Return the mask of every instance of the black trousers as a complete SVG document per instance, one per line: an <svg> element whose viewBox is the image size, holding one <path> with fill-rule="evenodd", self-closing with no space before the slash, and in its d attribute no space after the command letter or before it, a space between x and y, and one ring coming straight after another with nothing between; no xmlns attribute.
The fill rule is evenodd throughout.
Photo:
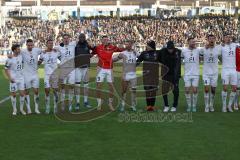
<svg viewBox="0 0 240 160"><path fill-rule="evenodd" d="M164 76L163 80L166 81L170 82L172 84L170 85L163 85L164 90L171 90L169 89L170 87L171 85L173 88L172 92L174 97L173 100L174 100L173 103L173 107L176 107L176 109L178 105L179 93L179 79L174 78L174 76L169 75L165 75L167 76ZM163 94L164 105L167 107L169 107L168 98L168 94ZM168 86L169 88L167 88Z"/></svg>
<svg viewBox="0 0 240 160"><path fill-rule="evenodd" d="M147 106L155 106L156 96L156 95L158 88L157 86L144 86L146 96L146 100Z"/></svg>

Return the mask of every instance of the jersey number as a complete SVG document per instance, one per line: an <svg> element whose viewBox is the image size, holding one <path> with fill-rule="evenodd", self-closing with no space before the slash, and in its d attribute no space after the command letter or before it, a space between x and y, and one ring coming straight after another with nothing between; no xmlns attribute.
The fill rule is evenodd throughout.
<svg viewBox="0 0 240 160"><path fill-rule="evenodd" d="M229 51L229 56L233 56L234 54L234 52L233 51Z"/></svg>
<svg viewBox="0 0 240 160"><path fill-rule="evenodd" d="M15 86L11 86L11 90L12 92L16 91L16 87Z"/></svg>
<svg viewBox="0 0 240 160"><path fill-rule="evenodd" d="M134 59L128 59L127 62L130 63L134 63Z"/></svg>
<svg viewBox="0 0 240 160"><path fill-rule="evenodd" d="M22 65L20 64L17 65L17 70L21 70L22 69Z"/></svg>
<svg viewBox="0 0 240 160"><path fill-rule="evenodd" d="M34 64L35 60L34 62L34 59L31 58L30 60L30 64Z"/></svg>
<svg viewBox="0 0 240 160"><path fill-rule="evenodd" d="M71 52L70 51L66 51L65 54L66 58L68 55L69 57Z"/></svg>
<svg viewBox="0 0 240 160"><path fill-rule="evenodd" d="M213 57L209 57L208 59L208 63L213 63L214 62L214 58Z"/></svg>
<svg viewBox="0 0 240 160"><path fill-rule="evenodd" d="M47 61L48 64L53 63L54 63L53 58L49 58Z"/></svg>
<svg viewBox="0 0 240 160"><path fill-rule="evenodd" d="M195 58L194 57L190 57L189 60L189 62L194 62L195 60Z"/></svg>

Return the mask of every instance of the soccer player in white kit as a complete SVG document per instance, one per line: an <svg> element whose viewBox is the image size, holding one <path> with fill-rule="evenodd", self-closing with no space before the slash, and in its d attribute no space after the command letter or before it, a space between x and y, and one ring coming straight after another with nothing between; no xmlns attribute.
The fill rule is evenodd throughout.
<svg viewBox="0 0 240 160"><path fill-rule="evenodd" d="M25 91L25 96L27 107L27 113L30 114L31 114L30 102L29 89L32 88L33 88L34 94L35 112L36 114L40 114L39 107L39 85L38 66L38 60L40 53L41 55L42 50L38 48L34 48L33 40L32 39L28 39L26 43L27 47L26 49L22 49L21 52L22 58L23 56L24 70L23 68L24 73Z"/></svg>
<svg viewBox="0 0 240 160"><path fill-rule="evenodd" d="M189 38L188 41L188 48L183 49L182 52L182 56L184 59L184 74L185 90L185 94L188 107L187 108L187 112L196 112L197 110L196 106L197 104L198 91L199 79L199 62L200 50L198 49L196 49L195 39L193 38ZM191 89L192 91L192 96L191 93Z"/></svg>
<svg viewBox="0 0 240 160"><path fill-rule="evenodd" d="M25 100L24 91L24 84L23 65L23 59L21 54L20 53L20 45L16 45L18 44L12 46L12 50L13 54L12 58L8 58L6 61L5 68L5 72L10 82L11 101L12 103L13 110L12 115L17 115L16 98L16 94L18 90L20 94L20 110L21 114L26 115L26 113L23 108L24 106L24 98Z"/></svg>
<svg viewBox="0 0 240 160"><path fill-rule="evenodd" d="M131 41L127 41L126 46L126 50L122 52L115 58L113 58L113 62L115 62L121 59L123 59L123 66L122 85L122 100L120 110L121 111L123 112L125 109L126 94L129 86L130 84L131 90L131 109L134 111L136 111L136 89L137 81L136 68L136 64L137 54L132 48L133 42Z"/></svg>
<svg viewBox="0 0 240 160"><path fill-rule="evenodd" d="M68 103L69 111L72 111L72 103L74 95L75 76L75 67L74 63L75 49L76 44L73 42L74 43L70 43L70 35L66 34L64 34L63 37L63 46L58 46L57 45L56 50L60 52L60 58L61 62L60 64L61 74L61 78L59 79L63 79L63 84L61 84L61 100L62 104L64 104L65 98L65 94L66 90L68 87L66 87L67 83L69 85L68 93L68 98L69 105Z"/></svg>
<svg viewBox="0 0 240 160"><path fill-rule="evenodd" d="M220 46L216 46L215 43L216 39L214 35L208 35L208 44L207 48L203 48L201 51L201 55L203 55L203 77L202 75L204 86L204 94L205 108L205 112L210 112L208 111L214 112L214 108L213 103L214 105L214 99L217 85L218 81L218 58L221 53L221 48Z"/></svg>
<svg viewBox="0 0 240 160"><path fill-rule="evenodd" d="M53 89L54 97L54 113L58 112L57 111L58 95L58 77L56 69L58 68L58 60L60 57L60 53L54 50L53 49L53 40L49 39L48 41L47 39L47 48L40 56L40 58L38 64L44 63L44 68L45 74L44 78L45 92L46 113L47 114L51 113L50 112L50 89Z"/></svg>
<svg viewBox="0 0 240 160"><path fill-rule="evenodd" d="M231 38L229 34L225 34L224 37L224 44L222 47L221 45L222 64L222 81L223 85L222 96L222 104L223 104L222 108L222 112L228 112L226 111L233 112L232 107L236 93L237 87L237 80L236 61L236 50L237 46L236 43L232 43L231 40ZM228 85L231 85L232 90L230 94L228 105L227 104L227 95L228 95L227 91Z"/></svg>

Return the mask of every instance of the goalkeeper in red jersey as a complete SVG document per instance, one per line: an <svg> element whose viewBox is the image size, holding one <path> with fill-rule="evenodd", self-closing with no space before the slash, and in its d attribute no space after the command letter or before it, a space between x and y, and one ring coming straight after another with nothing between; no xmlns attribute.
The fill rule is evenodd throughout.
<svg viewBox="0 0 240 160"><path fill-rule="evenodd" d="M96 79L97 87L96 85L97 93L97 104L98 102L97 109L100 110L101 110L102 103L101 92L102 86L105 79L105 77L109 87L109 107L111 111L114 111L115 109L113 106L113 95L112 93L114 92L113 81L113 70L112 72L113 65L112 56L114 52L122 52L124 49L119 48L111 44L110 45L109 39L107 36L103 36L102 39L102 44L95 47L92 54L96 54L97 55L99 60L98 63L97 74Z"/></svg>

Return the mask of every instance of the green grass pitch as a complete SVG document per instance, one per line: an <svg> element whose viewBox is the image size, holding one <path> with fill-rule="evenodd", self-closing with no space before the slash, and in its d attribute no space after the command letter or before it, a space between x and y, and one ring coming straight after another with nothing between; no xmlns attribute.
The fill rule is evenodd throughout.
<svg viewBox="0 0 240 160"><path fill-rule="evenodd" d="M12 110L10 100L0 104L0 160L75 160L79 159L84 160L238 160L240 155L239 151L240 147L240 115L238 112L230 113L221 113L221 86L219 77L219 84L215 101L216 113L204 113L203 85L201 80L199 89L198 106L198 112L192 114L192 122L138 122L119 122L119 112L112 113L102 118L89 122L82 122L76 123L59 121L53 114L49 115L42 114L38 115L22 116L20 115L15 117L11 116ZM9 95L8 82L3 73L3 66L1 66L0 82L0 101ZM186 106L182 79L180 85L180 93L178 113L185 113ZM42 67L39 72L41 79L40 102L40 109L43 113L44 111L43 73ZM139 99L137 108L142 109L146 106L144 99ZM156 106L163 107L163 99L158 97ZM95 100L91 100L91 104L96 104ZM120 86L119 81L115 81L116 85ZM120 67L116 67L115 70L120 70Z"/></svg>

